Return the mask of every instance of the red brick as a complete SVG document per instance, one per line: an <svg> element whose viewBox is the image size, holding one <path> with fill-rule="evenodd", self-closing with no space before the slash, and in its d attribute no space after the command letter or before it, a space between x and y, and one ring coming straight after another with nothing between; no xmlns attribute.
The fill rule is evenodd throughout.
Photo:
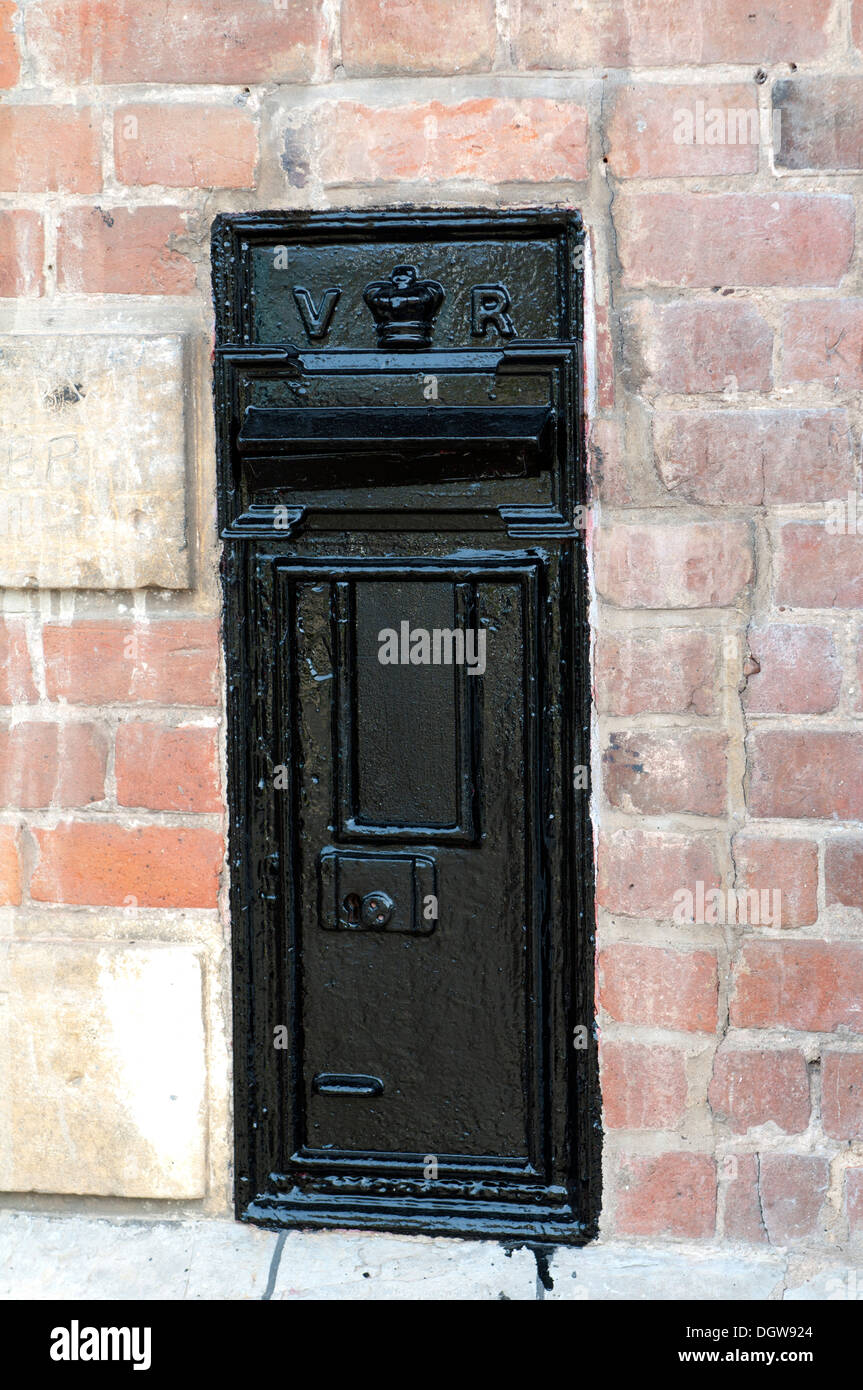
<svg viewBox="0 0 863 1390"><path fill-rule="evenodd" d="M781 1244L817 1233L819 1229L819 1216L827 1191L829 1172L828 1159L817 1155L788 1155L770 1152L760 1156L760 1186L763 1217L771 1242Z"/></svg>
<svg viewBox="0 0 863 1390"><path fill-rule="evenodd" d="M684 1055L676 1049L610 1041L602 1044L601 1053L601 1076L604 1124L609 1129L643 1129L676 1127L681 1121L686 1104L687 1090Z"/></svg>
<svg viewBox="0 0 863 1390"><path fill-rule="evenodd" d="M828 905L838 905L863 909L863 836L842 836L828 841L825 847L825 871L826 901Z"/></svg>
<svg viewBox="0 0 863 1390"><path fill-rule="evenodd" d="M74 704L135 703L212 706L218 702L219 661L217 625L209 619L159 621L138 629L125 623L85 621L66 626L47 624L43 631L47 691L50 699L62 699Z"/></svg>
<svg viewBox="0 0 863 1390"><path fill-rule="evenodd" d="M32 703L36 701L37 695L33 680L24 624L18 621L0 619L0 704Z"/></svg>
<svg viewBox="0 0 863 1390"><path fill-rule="evenodd" d="M824 818L830 820L855 820L863 817L863 737L860 733L810 729L802 730L760 730L748 738L750 773L748 799L749 809L754 816L789 818Z"/></svg>
<svg viewBox="0 0 863 1390"><path fill-rule="evenodd" d="M600 418L591 421L588 442L589 469L591 497L615 505L626 505L633 501L627 475L621 425L618 421Z"/></svg>
<svg viewBox="0 0 863 1390"><path fill-rule="evenodd" d="M341 38L342 64L349 75L369 75L411 73L451 73L490 70L494 59L496 42L495 0L460 0L456 19L449 0L341 0Z"/></svg>
<svg viewBox="0 0 863 1390"><path fill-rule="evenodd" d="M13 21L17 6L15 0L0 0L0 88L7 89L15 86L18 81L20 73L20 62L17 44L13 26Z"/></svg>
<svg viewBox="0 0 863 1390"><path fill-rule="evenodd" d="M737 895L755 892L759 894L759 916L764 893L771 894L767 901L772 911L775 892L781 894L779 901L782 929L814 924L817 918L818 850L815 841L774 837L753 832L744 832L733 837L733 851L737 872ZM747 900L745 913L751 924L752 914Z"/></svg>
<svg viewBox="0 0 863 1390"><path fill-rule="evenodd" d="M774 111L778 113L779 147L775 154L776 165L792 169L863 169L863 77L847 75L782 79L774 84L772 94Z"/></svg>
<svg viewBox="0 0 863 1390"><path fill-rule="evenodd" d="M796 301L785 308L782 321L783 358L781 371L783 382L821 381L835 389L859 390L863 385L863 299L839 299L827 301Z"/></svg>
<svg viewBox="0 0 863 1390"><path fill-rule="evenodd" d="M104 799L107 758L107 738L105 732L95 725L83 723L58 724L46 722L28 722L0 729L0 804L28 809L36 808L85 806Z"/></svg>
<svg viewBox="0 0 863 1390"><path fill-rule="evenodd" d="M757 171L759 154L759 121L756 85L640 85L614 88L607 130L609 169L619 177L674 177L698 175L751 173Z"/></svg>
<svg viewBox="0 0 863 1390"><path fill-rule="evenodd" d="M736 969L730 1012L731 1026L747 1028L791 1028L803 1031L833 1032L841 1026L863 1033L863 947L852 943L786 939L781 941L751 940L745 941Z"/></svg>
<svg viewBox="0 0 863 1390"><path fill-rule="evenodd" d="M822 1121L824 1132L832 1138L858 1140L863 1139L863 1054L831 1051L822 1054L821 1068L822 1074Z"/></svg>
<svg viewBox="0 0 863 1390"><path fill-rule="evenodd" d="M854 461L847 415L843 410L725 411L663 412L654 420L654 447L661 479L677 499L717 505L756 505L824 501L825 497L841 495L854 486Z"/></svg>
<svg viewBox="0 0 863 1390"><path fill-rule="evenodd" d="M602 596L619 607L652 608L722 607L733 604L749 583L753 574L752 537L745 522L695 522L687 524L655 524L612 525L596 532L596 586Z"/></svg>
<svg viewBox="0 0 863 1390"><path fill-rule="evenodd" d="M753 4L751 0L697 0L683 8L677 0L617 0L607 4L563 5L557 0L522 0L514 37L517 63L525 68L561 70L596 65L613 68L720 63L752 63L797 62L822 56L826 48L830 7L821 0L783 0L783 4Z"/></svg>
<svg viewBox="0 0 863 1390"><path fill-rule="evenodd" d="M796 286L837 284L848 268L854 248L854 209L850 198L844 195L791 193L761 194L745 193L705 193L625 193L616 204L617 241L626 282L631 286L658 285L702 287L729 286Z"/></svg>
<svg viewBox="0 0 863 1390"><path fill-rule="evenodd" d="M863 534L833 534L836 528L820 522L792 522L780 527L775 565L775 595L777 603L801 608L858 608L863 606Z"/></svg>
<svg viewBox="0 0 863 1390"><path fill-rule="evenodd" d="M714 1160L706 1154L679 1152L657 1155L620 1155L616 1211L614 1222L616 1233L622 1235L677 1237L708 1237L714 1234L716 1215L716 1173Z"/></svg>
<svg viewBox="0 0 863 1390"><path fill-rule="evenodd" d="M799 624L774 623L748 630L748 646L760 669L749 676L742 702L749 713L791 713L814 714L830 711L837 706L842 679L842 669L832 633L828 628Z"/></svg>
<svg viewBox="0 0 863 1390"><path fill-rule="evenodd" d="M758 1160L755 1154L731 1154L723 1160L720 1169L721 1179L725 1178L724 1234L728 1239L764 1244L767 1240L767 1234L762 1222L758 1186Z"/></svg>
<svg viewBox="0 0 863 1390"><path fill-rule="evenodd" d="M677 728L627 733L610 733L608 746L603 755L605 793L610 803L622 810L650 815L681 813L721 816L726 809L727 789L727 739L724 734L706 731L692 731Z"/></svg>
<svg viewBox="0 0 863 1390"><path fill-rule="evenodd" d="M0 211L0 298L12 298L39 295L43 293L44 230L41 217L37 212L16 210L12 211Z"/></svg>
<svg viewBox="0 0 863 1390"><path fill-rule="evenodd" d="M755 307L743 301L727 300L714 303L696 301L662 305L641 301L631 319L632 348L636 354L631 373L635 387L654 392L693 394L703 392L723 392L727 387L742 391L770 391L772 387L773 331Z"/></svg>
<svg viewBox="0 0 863 1390"><path fill-rule="evenodd" d="M213 908L217 904L218 880L223 850L221 837L215 830L153 827L129 830L118 825L68 822L52 830L33 828L39 850L39 860L32 879L31 894L35 900L78 904L175 908Z"/></svg>
<svg viewBox="0 0 863 1390"><path fill-rule="evenodd" d="M325 185L403 182L433 183L468 178L488 183L570 181L588 177L588 131L586 110L567 101L542 98L513 99L485 97L449 104L438 102L388 107L370 107L353 102L327 103L315 106L287 136L295 166L302 171L311 168ZM305 172L296 176L305 182Z"/></svg>
<svg viewBox="0 0 863 1390"><path fill-rule="evenodd" d="M61 217L58 230L58 284L65 291L90 293L179 295L191 293L195 286L195 268L185 255L170 247L171 240L187 235L181 210L168 207L114 208L66 208Z"/></svg>
<svg viewBox="0 0 863 1390"><path fill-rule="evenodd" d="M307 81L317 75L326 76L328 55L327 22L322 5L309 0L223 0L186 0L180 17L172 8L153 0L37 0L27 8L27 36L40 80L45 83L185 83L230 84Z"/></svg>
<svg viewBox="0 0 863 1390"><path fill-rule="evenodd" d="M648 917L660 920L673 917L677 905L675 895L683 888L694 893L697 882L705 883L705 890L718 887L720 882L712 841L698 835L677 835L666 832L626 828L606 833L600 839L597 861L597 899L600 905L611 912L627 916Z"/></svg>
<svg viewBox="0 0 863 1390"><path fill-rule="evenodd" d="M715 1032L717 1021L718 978L716 956L711 952L701 950L679 951L656 947L618 942L604 949L599 956L600 1000L605 1011L617 1021L688 1032Z"/></svg>
<svg viewBox="0 0 863 1390"><path fill-rule="evenodd" d="M102 186L99 121L92 107L18 105L0 107L0 190L8 192L37 192L58 191L80 193L96 192Z"/></svg>
<svg viewBox="0 0 863 1390"><path fill-rule="evenodd" d="M214 728L187 726L169 728L150 722L132 722L118 726L115 763L118 801L120 805L167 811L218 812L223 806L219 783L216 732Z"/></svg>
<svg viewBox="0 0 863 1390"><path fill-rule="evenodd" d="M853 1236L863 1234L863 1167L847 1168L845 1185L846 1195L846 1209L850 1230Z"/></svg>
<svg viewBox="0 0 863 1390"><path fill-rule="evenodd" d="M708 1095L711 1108L716 1116L728 1122L732 1131L739 1134L771 1122L787 1134L800 1133L808 1127L810 1116L809 1078L805 1058L800 1051L720 1050L716 1054Z"/></svg>
<svg viewBox="0 0 863 1390"><path fill-rule="evenodd" d="M234 107L144 103L119 107L114 118L114 154L117 179L129 185L160 185L172 187L235 188L254 188L258 143L256 122L249 114Z"/></svg>
<svg viewBox="0 0 863 1390"><path fill-rule="evenodd" d="M20 904L22 899L20 867L18 853L18 832L13 826L0 826L0 906L15 906Z"/></svg>
<svg viewBox="0 0 863 1390"><path fill-rule="evenodd" d="M674 627L642 632L619 632L600 630L597 635L595 674L596 703L600 713L625 717L644 713L712 715L716 709L715 689L719 638L715 633Z"/></svg>

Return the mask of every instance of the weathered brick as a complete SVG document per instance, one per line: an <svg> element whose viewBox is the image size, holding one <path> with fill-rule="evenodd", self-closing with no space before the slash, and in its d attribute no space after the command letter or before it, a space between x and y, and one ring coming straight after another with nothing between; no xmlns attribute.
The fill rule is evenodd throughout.
<svg viewBox="0 0 863 1390"><path fill-rule="evenodd" d="M759 154L759 123L757 89L754 85L664 85L640 84L616 87L611 98L607 129L609 169L620 177L671 177L750 173L757 171Z"/></svg>
<svg viewBox="0 0 863 1390"><path fill-rule="evenodd" d="M102 185L99 120L91 107L28 105L0 106L0 190L7 192L42 192L89 193L98 191Z"/></svg>
<svg viewBox="0 0 863 1390"><path fill-rule="evenodd" d="M701 287L730 286L797 286L837 284L848 268L854 248L854 209L847 195L790 193L765 194L664 192L621 195L617 216L618 245L626 283L633 286L659 285Z"/></svg>
<svg viewBox="0 0 863 1390"><path fill-rule="evenodd" d="M608 410L613 409L615 400L615 372L614 349L608 305L597 303L594 307L594 315L596 335L597 409Z"/></svg>
<svg viewBox="0 0 863 1390"><path fill-rule="evenodd" d="M620 1155L614 1227L618 1235L678 1237L708 1237L714 1234L716 1215L716 1173L714 1160L704 1153L671 1152L658 1155Z"/></svg>
<svg viewBox="0 0 863 1390"><path fill-rule="evenodd" d="M186 0L180 20L173 10L154 0L39 0L27 6L27 37L39 76L44 83L185 83L230 84L308 81L317 75L326 76L329 50L326 16L322 5L309 0L215 0Z"/></svg>
<svg viewBox="0 0 863 1390"><path fill-rule="evenodd" d="M733 852L737 873L737 894L757 892L760 921L764 893L771 895L766 900L773 917L774 896L777 892L782 929L814 924L817 918L818 850L815 841L765 835L753 831L740 833L733 838ZM751 923L750 899L746 899L746 914Z"/></svg>
<svg viewBox="0 0 863 1390"><path fill-rule="evenodd" d="M118 726L115 763L118 801L120 805L170 811L215 812L222 809L218 770L216 730L209 727L182 726L169 729L153 722L136 721Z"/></svg>
<svg viewBox="0 0 863 1390"><path fill-rule="evenodd" d="M824 522L790 522L780 528L775 563L775 595L777 603L801 608L858 608L863 606L863 534L835 534Z"/></svg>
<svg viewBox="0 0 863 1390"><path fill-rule="evenodd" d="M713 842L701 836L673 834L667 832L624 828L603 834L600 841L597 863L597 901L608 910L622 915L660 919L671 918L676 908L675 894L683 888L694 892L697 882L705 883L705 890L720 886Z"/></svg>
<svg viewBox="0 0 863 1390"><path fill-rule="evenodd" d="M822 818L830 820L855 820L863 817L863 740L858 733L816 729L796 730L758 730L747 739L750 770L748 796L749 809L754 816L788 818Z"/></svg>
<svg viewBox="0 0 863 1390"><path fill-rule="evenodd" d="M312 108L285 134L291 162L297 170L310 169L326 185L402 182L436 183L447 180L470 178L490 183L570 181L588 177L588 131L586 110L567 101L544 98L499 98L483 97L450 104L434 101L424 104L372 108L355 102L325 103ZM299 173L295 176L305 182L306 175Z"/></svg>
<svg viewBox="0 0 863 1390"><path fill-rule="evenodd" d="M811 1111L807 1065L802 1052L789 1050L762 1051L720 1048L715 1057L713 1073L707 1094L714 1115L728 1122L734 1133L744 1133L751 1129L771 1122L788 1135L807 1129Z"/></svg>
<svg viewBox="0 0 863 1390"><path fill-rule="evenodd" d="M846 942L786 940L781 941L747 940L743 947L734 972L734 987L730 1007L730 1019L733 1026L745 1028L789 1028L831 1033L841 1026L863 1033L863 946Z"/></svg>
<svg viewBox="0 0 863 1390"><path fill-rule="evenodd" d="M613 68L720 63L767 63L817 58L826 51L830 9L820 0L784 0L783 5L753 5L750 0L696 0L683 11L676 0L623 0L579 6L561 5L558 0L522 0L515 32L516 55L521 66L540 69L568 69L597 64Z"/></svg>
<svg viewBox="0 0 863 1390"><path fill-rule="evenodd" d="M724 1233L728 1239L764 1244L768 1240L761 1216L758 1183L758 1157L753 1154L731 1154L723 1160L720 1167L721 1179L725 1184Z"/></svg>
<svg viewBox="0 0 863 1390"><path fill-rule="evenodd" d="M43 291L44 230L41 216L32 210L0 211L0 298L11 298L41 295Z"/></svg>
<svg viewBox="0 0 863 1390"><path fill-rule="evenodd" d="M818 1230L820 1213L827 1191L829 1172L828 1159L818 1155L802 1155L767 1152L760 1155L760 1186L763 1217L771 1242L781 1244L815 1234Z"/></svg>
<svg viewBox="0 0 863 1390"><path fill-rule="evenodd" d="M171 187L234 188L254 188L258 143L256 122L249 114L234 107L210 105L140 103L117 108L114 121L114 155L117 178L128 185L159 185Z"/></svg>
<svg viewBox="0 0 863 1390"><path fill-rule="evenodd" d="M822 1076L822 1122L825 1134L834 1138L858 1140L863 1139L863 1053L828 1051L822 1054L821 1064Z"/></svg>
<svg viewBox="0 0 863 1390"><path fill-rule="evenodd" d="M171 246L171 241L186 234L182 213L175 207L112 208L80 207L66 209L61 216L58 228L57 270L59 287L66 291L82 293L181 295L191 293L195 285L195 268L186 256Z"/></svg>
<svg viewBox="0 0 863 1390"><path fill-rule="evenodd" d="M608 746L603 755L605 792L610 803L622 810L650 815L685 813L719 816L725 811L727 796L727 739L724 734L708 731L690 731L675 728L627 733L610 733Z"/></svg>
<svg viewBox="0 0 863 1390"><path fill-rule="evenodd" d="M47 624L43 630L47 692L50 699L62 699L74 704L128 703L155 703L167 705L215 705L218 701L219 662L217 626L206 618L155 622L143 628L116 622L81 621L69 625Z"/></svg>
<svg viewBox="0 0 863 1390"><path fill-rule="evenodd" d="M624 716L651 713L712 715L716 708L716 683L719 636L707 631L676 628L641 632L616 632L601 629L597 635L595 666L595 687L597 708L601 714Z"/></svg>
<svg viewBox="0 0 863 1390"><path fill-rule="evenodd" d="M836 708L842 681L842 668L831 629L812 625L775 623L748 629L748 646L760 669L749 676L742 702L749 713L823 713Z"/></svg>
<svg viewBox="0 0 863 1390"><path fill-rule="evenodd" d="M14 826L2 825L0 829L0 906L20 905L22 899L19 857L19 834Z"/></svg>
<svg viewBox="0 0 863 1390"><path fill-rule="evenodd" d="M680 1122L686 1105L687 1091L684 1054L673 1048L612 1041L603 1043L601 1050L601 1076L604 1124L611 1129L642 1129L675 1127Z"/></svg>
<svg viewBox="0 0 863 1390"><path fill-rule="evenodd" d="M844 410L720 411L661 412L654 419L654 448L661 480L677 499L717 505L761 505L825 501L825 497L842 495L854 485L854 458L847 415Z"/></svg>
<svg viewBox="0 0 863 1390"><path fill-rule="evenodd" d="M24 624L18 621L0 619L0 704L32 703L36 701L37 694L33 680Z"/></svg>
<svg viewBox="0 0 863 1390"><path fill-rule="evenodd" d="M18 81L20 73L20 61L15 33L13 27L13 22L17 6L15 0L0 0L0 88L7 89L15 86Z"/></svg>
<svg viewBox="0 0 863 1390"><path fill-rule="evenodd" d="M859 390L863 385L863 299L839 299L826 301L797 301L785 307L782 322L782 337L783 349L781 373L783 382L790 384L803 381L821 381L835 389Z"/></svg>
<svg viewBox="0 0 863 1390"><path fill-rule="evenodd" d="M863 78L857 75L782 78L773 85L772 96L774 111L779 113L779 148L774 152L777 165L792 169L863 169Z"/></svg>
<svg viewBox="0 0 863 1390"><path fill-rule="evenodd" d="M51 830L34 828L32 832L38 842L39 858L31 882L31 894L35 900L76 904L177 908L214 908L217 904L218 880L223 851L221 836L213 830L153 827L130 829L113 824L67 822Z"/></svg>
<svg viewBox="0 0 863 1390"><path fill-rule="evenodd" d="M664 948L618 942L601 951L599 957L600 1000L603 1008L616 1021L688 1032L715 1032L717 1021L718 976L716 954L702 950L677 951Z"/></svg>
<svg viewBox="0 0 863 1390"><path fill-rule="evenodd" d="M85 806L104 799L108 747L106 732L95 725L86 723L25 722L0 729L0 803L24 809Z"/></svg>
<svg viewBox="0 0 863 1390"><path fill-rule="evenodd" d="M449 0L343 0L341 11L342 62L349 75L370 75L410 73L451 73L490 70L494 59L496 38L495 0L460 0L456 21Z"/></svg>
<svg viewBox="0 0 863 1390"><path fill-rule="evenodd" d="M621 424L615 420L600 418L591 421L588 442L588 451L591 497L613 505L626 505L632 501L625 460Z"/></svg>
<svg viewBox="0 0 863 1390"><path fill-rule="evenodd" d="M721 607L733 604L752 579L753 569L752 537L748 525L742 522L696 522L687 524L650 524L612 525L596 532L596 586L604 598L620 607L649 608Z"/></svg>
<svg viewBox="0 0 863 1390"><path fill-rule="evenodd" d="M863 836L842 836L828 841L825 847L825 876L826 900L828 905L838 905L863 909Z"/></svg>
<svg viewBox="0 0 863 1390"><path fill-rule="evenodd" d="M634 388L650 393L692 394L733 390L766 392L772 389L773 331L767 322L754 306L742 301L730 300L714 303L698 301L663 304L641 301L630 317L630 352L634 354L630 374Z"/></svg>

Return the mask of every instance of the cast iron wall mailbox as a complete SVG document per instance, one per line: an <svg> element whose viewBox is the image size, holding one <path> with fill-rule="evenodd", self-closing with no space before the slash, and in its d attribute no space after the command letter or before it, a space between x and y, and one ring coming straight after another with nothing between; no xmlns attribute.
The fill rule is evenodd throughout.
<svg viewBox="0 0 863 1390"><path fill-rule="evenodd" d="M545 1241L589 1239L597 1217L599 1140L593 1018L593 901L587 794L575 769L590 765L584 541L573 520L584 499L581 430L582 225L564 212L395 213L224 215L214 224L215 383L228 685L231 903L233 934L237 1215L267 1225L348 1226Z"/></svg>

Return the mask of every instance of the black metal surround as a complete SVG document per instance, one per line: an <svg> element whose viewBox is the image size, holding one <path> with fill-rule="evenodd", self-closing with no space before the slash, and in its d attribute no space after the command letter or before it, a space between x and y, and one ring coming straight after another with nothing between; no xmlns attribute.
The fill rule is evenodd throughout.
<svg viewBox="0 0 863 1390"><path fill-rule="evenodd" d="M574 766L590 764L584 537L572 520L584 498L581 401L581 220L562 212L391 212L223 215L214 223L215 386L228 698L231 902L233 941L237 1216L271 1226L346 1226L520 1240L584 1242L594 1234L599 1201L599 1116L593 1024L593 877L586 791L575 790Z"/></svg>

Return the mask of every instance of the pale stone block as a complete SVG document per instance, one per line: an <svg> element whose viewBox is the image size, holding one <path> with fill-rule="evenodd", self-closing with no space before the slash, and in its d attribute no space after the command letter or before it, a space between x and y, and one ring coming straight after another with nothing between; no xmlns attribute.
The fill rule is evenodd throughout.
<svg viewBox="0 0 863 1390"><path fill-rule="evenodd" d="M197 1198L205 1192L205 1094L206 1066L201 963L195 948L187 945L45 940L3 942L0 954L0 1189L16 1191L160 1198Z"/></svg>
<svg viewBox="0 0 863 1390"><path fill-rule="evenodd" d="M150 336L29 334L0 336L0 585L10 587L104 589L187 588L191 582L186 510L185 386L183 368L183 339L177 335Z"/></svg>

